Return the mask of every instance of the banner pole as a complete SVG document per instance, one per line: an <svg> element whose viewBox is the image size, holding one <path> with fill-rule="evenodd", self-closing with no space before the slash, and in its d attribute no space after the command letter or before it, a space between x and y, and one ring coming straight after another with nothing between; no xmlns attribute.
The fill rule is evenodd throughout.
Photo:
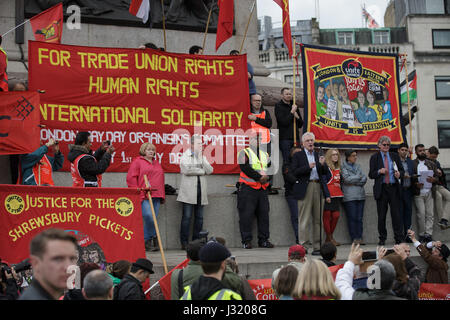
<svg viewBox="0 0 450 320"><path fill-rule="evenodd" d="M211 6L209 12L208 18L205 31L202 47L202 52L203 54L205 50L205 46L207 34L209 25L212 12L213 4L214 4L212 1Z"/></svg>
<svg viewBox="0 0 450 320"><path fill-rule="evenodd" d="M167 265L161 240L160 236L159 229L154 208L150 191L147 191L147 197L148 197L151 208L153 218L159 246L163 263L165 274L167 274L168 270ZM147 175L144 175L144 180L147 188L149 189L150 187Z"/></svg>
<svg viewBox="0 0 450 320"><path fill-rule="evenodd" d="M296 49L295 42L295 37L293 37L294 42L292 59L293 69L293 101L293 105L295 105L296 91L296 81L295 62ZM295 112L294 114L293 122L294 138L294 146L297 146L297 133Z"/></svg>
<svg viewBox="0 0 450 320"><path fill-rule="evenodd" d="M404 64L406 76L405 81L406 79L406 85L407 99L408 109L409 121L409 125L410 145L413 143L412 138L412 126L411 111L410 104L409 85L409 81L408 77L409 77L407 69L407 54L401 54L403 61L404 59ZM410 154L410 157L412 157L412 154Z"/></svg>
<svg viewBox="0 0 450 320"><path fill-rule="evenodd" d="M165 24L165 20L164 5L163 0L161 0L162 17L163 29L164 45L164 50L167 51L166 42L166 33Z"/></svg>
<svg viewBox="0 0 450 320"><path fill-rule="evenodd" d="M239 53L241 54L246 37L250 21L256 4L256 0L253 3L249 17L247 23L245 30L244 36L240 47Z"/></svg>
<svg viewBox="0 0 450 320"><path fill-rule="evenodd" d="M9 30L0 36L4 37L7 34L21 26L30 21L30 19L28 19L26 20L13 28Z"/></svg>

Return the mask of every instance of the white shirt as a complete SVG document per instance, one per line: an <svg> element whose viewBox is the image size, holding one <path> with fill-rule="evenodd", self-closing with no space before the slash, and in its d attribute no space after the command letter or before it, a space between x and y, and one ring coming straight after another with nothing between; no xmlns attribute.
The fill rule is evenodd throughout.
<svg viewBox="0 0 450 320"><path fill-rule="evenodd" d="M317 171L317 162L316 164L316 165L312 170L310 176L310 180L319 180L319 177ZM309 163L314 163L316 162L315 160L314 151L311 152L307 150L305 150L308 160Z"/></svg>
<svg viewBox="0 0 450 320"><path fill-rule="evenodd" d="M427 171L429 170L427 166L425 165L425 161L420 161L419 159L419 163L417 169L419 176L421 173L422 172ZM420 191L421 195L424 195L428 193L432 189L428 188L425 188L425 185Z"/></svg>

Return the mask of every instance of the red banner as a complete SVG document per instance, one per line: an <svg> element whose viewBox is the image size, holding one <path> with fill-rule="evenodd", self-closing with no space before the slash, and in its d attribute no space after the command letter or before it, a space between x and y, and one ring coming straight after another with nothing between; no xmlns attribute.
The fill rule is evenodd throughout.
<svg viewBox="0 0 450 320"><path fill-rule="evenodd" d="M36 41L40 41L56 43L60 43L62 35L63 29L63 6L62 2L50 8L31 18L30 21L34 36Z"/></svg>
<svg viewBox="0 0 450 320"><path fill-rule="evenodd" d="M304 79L305 124L303 130L313 132L318 144L328 147L348 147L373 148L377 146L378 139L382 136L389 136L393 145L398 145L404 142L401 125L401 112L397 55L343 50L318 46L302 45L302 56Z"/></svg>
<svg viewBox="0 0 450 320"><path fill-rule="evenodd" d="M422 283L420 287L420 289L418 295L419 300L450 300L450 284L442 284L426 283Z"/></svg>
<svg viewBox="0 0 450 320"><path fill-rule="evenodd" d="M46 187L3 185L0 192L0 203L2 207L0 218L0 257L10 263L18 263L29 256L29 243L34 236L46 229L53 228L60 228L75 235L78 241L79 263L88 262L94 262L104 267L108 264L120 260L134 261L138 258L145 258L142 217L139 193L137 190L125 188L84 188L62 187Z"/></svg>
<svg viewBox="0 0 450 320"><path fill-rule="evenodd" d="M29 78L31 90L45 90L41 97L41 122L47 126L41 132L41 139L55 138L61 142L61 151L66 154L68 144L73 144L77 131L90 131L94 148L98 147L102 141L111 140L116 149L109 171L126 172L132 159L137 156L142 143L149 142L156 146L157 157L166 172L179 172L179 160L182 154L189 146L190 135L197 133L203 137L204 154L213 166L215 173L239 173L237 162L237 148L244 148L248 141L243 133L250 128L249 113L249 100L246 56L211 56L178 54L149 49L130 49L69 46L29 41ZM70 169L68 161L62 170Z"/></svg>
<svg viewBox="0 0 450 320"><path fill-rule="evenodd" d="M40 146L39 133L40 114L39 109L39 93L33 92L10 92L0 93L0 155L15 154L24 154L33 152Z"/></svg>
<svg viewBox="0 0 450 320"><path fill-rule="evenodd" d="M271 288L272 282L271 284L272 280L270 278L266 279L259 279L247 280L255 295L257 300L278 300L278 298L275 293L272 287Z"/></svg>

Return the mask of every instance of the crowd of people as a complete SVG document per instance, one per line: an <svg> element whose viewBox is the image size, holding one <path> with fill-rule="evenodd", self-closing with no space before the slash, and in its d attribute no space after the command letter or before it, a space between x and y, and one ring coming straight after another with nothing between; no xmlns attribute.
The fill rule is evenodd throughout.
<svg viewBox="0 0 450 320"><path fill-rule="evenodd" d="M450 254L449 248L438 240L422 244L416 239L414 231L408 229L408 235L426 264L426 271L419 268L410 257L410 245L405 242L395 245L391 251L380 245L375 259L365 258L359 243L353 243L347 260L334 276L329 268L336 266L337 248L331 241L323 244L320 251L321 259L306 256L308 249L298 244L289 247L287 263L273 271L272 280L272 287L278 300L417 300L421 283L445 284L448 280L448 267L447 260ZM60 229L47 229L34 237L31 242L29 264L32 274L26 286L21 286L21 280L14 268L24 268L17 265L9 266L3 262L1 270L0 300L146 300L146 295L143 285L154 272L152 262L146 258L140 258L133 262L121 260L109 265L105 269L94 263L82 263L75 277L67 270L77 264L77 237ZM174 270L170 276L171 300L256 300L256 296L245 277L240 275L237 261L226 246L225 239L213 237L209 239L197 239L187 244L186 253L189 263L183 268ZM378 272L372 273L361 270L368 261L371 268L377 268ZM378 276L374 280L370 278L374 274Z"/></svg>
<svg viewBox="0 0 450 320"><path fill-rule="evenodd" d="M425 282L447 283L447 259L450 251L446 245L433 239L435 206L439 217L438 225L443 230L449 229L450 209L450 192L447 186L445 174L438 160L439 150L433 146L427 149L422 143L415 146L416 159L409 158L413 150L405 143L392 151L389 136L382 136L378 142L379 150L371 156L368 176L363 172L355 150L328 149L325 154L315 148L315 135L307 131L300 136L303 120L289 88L282 88L280 100L274 108L279 138L285 194L296 244L289 249L289 263L273 272L272 284L279 299L417 299L417 292L420 285L420 272L408 257L409 243L413 243L428 265ZM220 300L250 300L256 298L246 282L233 268L236 264L229 250L221 241L202 241L204 207L208 204L207 175L213 174L213 167L203 153L202 136L192 135L190 147L182 156L179 163L181 177L177 199L182 205L179 239L182 250L186 250L190 261L187 267L172 274L172 299L193 300L213 299ZM15 299L105 299L128 300L145 299L142 285L154 271L152 263L147 259L139 259L134 262L120 261L108 266L87 262L81 263L81 287L67 290L67 267L75 263L77 246L75 238L59 230L50 229L35 237L30 246L30 260L33 272L32 281L2 268L2 298ZM270 169L272 117L262 104L262 96L257 93L253 78L253 68L248 64L251 130L248 147L240 151L237 157L240 170L237 192L237 205L242 248L253 249L252 225L256 216L258 247L273 248L269 230L269 194L274 194ZM165 187L164 172L156 156L156 146L150 143L143 143L137 156L130 165L126 179L127 187L140 189L146 251L158 251L158 245L151 207L157 218L160 207L165 201ZM73 187L102 187L102 174L108 169L115 149L110 141L104 141L96 151L92 152L92 140L89 132L78 132L66 158L70 162ZM363 223L366 196L364 187L368 178L374 180L373 190L378 216L377 228L380 248L376 265L381 271L381 288L354 289L353 283L356 267L362 263ZM51 139L35 151L19 158L18 183L26 185L53 186L52 172L62 168L64 158L57 141ZM335 265L337 248L341 244L333 238L339 220L341 206L345 210L352 247L349 257L334 281L328 267ZM387 237L386 218L389 207L395 244L395 252L387 255L383 252ZM412 229L412 206L416 209L418 240ZM305 258L309 246L314 256L322 256L322 260ZM202 54L202 47L195 46L190 49L190 54ZM19 288L16 280L29 283ZM318 86L318 97L326 90ZM375 109L369 109L369 116L375 116ZM194 227L190 236L190 227L192 218ZM366 100L373 102L369 92ZM240 54L234 49L229 55ZM322 241L322 227L326 238ZM144 48L153 48L149 43Z"/></svg>

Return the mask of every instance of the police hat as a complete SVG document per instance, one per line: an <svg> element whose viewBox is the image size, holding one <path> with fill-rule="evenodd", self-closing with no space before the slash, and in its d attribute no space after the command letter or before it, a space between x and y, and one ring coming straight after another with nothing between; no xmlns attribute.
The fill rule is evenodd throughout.
<svg viewBox="0 0 450 320"><path fill-rule="evenodd" d="M232 255L231 254L230 252L226 247L221 244L217 242L210 241L201 248L199 254L199 258L201 262L221 262L225 260Z"/></svg>

